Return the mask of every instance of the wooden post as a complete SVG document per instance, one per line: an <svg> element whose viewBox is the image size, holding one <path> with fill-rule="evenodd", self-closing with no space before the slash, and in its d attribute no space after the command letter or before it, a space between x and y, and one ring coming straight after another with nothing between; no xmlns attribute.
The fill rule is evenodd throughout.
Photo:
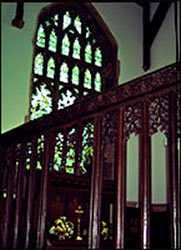
<svg viewBox="0 0 181 250"><path fill-rule="evenodd" d="M116 218L117 218L116 222L115 243L116 248L121 249L125 247L125 217L126 197L126 143L124 140L123 128L124 126L123 121L123 117L124 113L123 108L120 108L119 122L118 133L118 149L117 153L118 157L117 174L117 189L116 210Z"/></svg>
<svg viewBox="0 0 181 250"><path fill-rule="evenodd" d="M16 205L15 216L14 233L13 245L13 249L17 249L19 247L18 244L19 243L18 240L20 236L19 234L20 232L21 222L22 206L24 190L25 169L25 157L26 153L24 149L25 147L25 143L22 143L21 148L19 163L18 170L18 175L17 180L18 178L17 186L17 190Z"/></svg>
<svg viewBox="0 0 181 250"><path fill-rule="evenodd" d="M90 205L89 229L89 233L88 246L89 249L99 249L100 245L100 219L101 211L102 191L102 174L101 153L101 118L99 114L95 117L95 121L94 142L94 155L92 173L91 184Z"/></svg>
<svg viewBox="0 0 181 250"><path fill-rule="evenodd" d="M140 176L141 187L140 191L142 192L140 196L141 200L140 199L141 211L141 248L146 249L150 248L150 219L151 197L151 139L148 132L148 122L149 118L148 111L148 104L145 102L143 105L142 133L144 133L140 136L141 152L138 154L142 153L140 172L143 176Z"/></svg>
<svg viewBox="0 0 181 250"><path fill-rule="evenodd" d="M42 171L41 188L41 193L40 191L41 198L40 196L39 215L38 221L37 238L37 249L43 249L43 248L45 244L45 232L46 226L47 206L47 195L48 177L49 163L51 162L51 158L53 155L51 151L52 145L52 135L48 133L46 134L45 135L45 146L43 160L44 163Z"/></svg>
<svg viewBox="0 0 181 250"><path fill-rule="evenodd" d="M25 245L25 249L29 249L30 247L30 241L32 225L32 215L33 203L34 191L35 193L34 187L36 175L36 167L35 162L37 151L37 140L38 139L34 138L32 140L32 152L30 158L30 166L29 181L28 192L27 207L26 222Z"/></svg>
<svg viewBox="0 0 181 250"><path fill-rule="evenodd" d="M175 93L171 92L170 95L170 111L169 113L170 117L169 122L170 120L169 129L169 139L168 137L169 143L169 190L170 192L169 197L170 217L170 223L171 247L172 249L176 249L180 247L178 247L179 237L179 215L178 217L179 211L179 194L180 190L178 190L178 163L177 140L177 136L176 109L176 97Z"/></svg>

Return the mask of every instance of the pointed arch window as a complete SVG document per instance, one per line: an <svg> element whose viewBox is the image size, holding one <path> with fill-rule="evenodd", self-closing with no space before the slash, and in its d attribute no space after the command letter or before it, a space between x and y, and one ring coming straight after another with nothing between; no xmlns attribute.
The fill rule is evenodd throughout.
<svg viewBox="0 0 181 250"><path fill-rule="evenodd" d="M79 39L77 38L75 38L75 40L73 44L73 57L77 59L80 59L80 53L81 45L80 47Z"/></svg>
<svg viewBox="0 0 181 250"><path fill-rule="evenodd" d="M68 81L68 76L69 78L68 72L69 74L69 69L67 63L64 62L61 66L60 69L60 81L65 82L67 83Z"/></svg>
<svg viewBox="0 0 181 250"><path fill-rule="evenodd" d="M102 19L100 23L96 20L94 20L94 14L86 5L84 10L84 3L80 4L70 2L72 3L60 3L53 4L48 7L43 8L39 16L35 38L34 49L32 81L34 81L31 85L31 95L36 93L36 88L40 88L40 84L47 83L46 87L51 93L53 100L53 109L54 111L71 105L78 100L93 93L100 92L110 85L112 80L107 76L105 67L109 64L115 64L116 59L115 56L117 47L113 48L110 41L107 38L106 28L102 26ZM112 76L115 76L114 71ZM40 106L35 107L40 109Z"/></svg>
<svg viewBox="0 0 181 250"><path fill-rule="evenodd" d="M86 47L85 48L85 60L86 62L91 63L92 61L92 48L90 42L88 42Z"/></svg>
<svg viewBox="0 0 181 250"><path fill-rule="evenodd" d="M49 47L48 47L50 51L55 52L56 52L57 40L57 36L54 29L53 28L50 34L49 41Z"/></svg>
<svg viewBox="0 0 181 250"><path fill-rule="evenodd" d="M62 53L64 55L68 56L69 55L70 47L70 43L69 38L67 33L66 32L62 40L61 54Z"/></svg>
<svg viewBox="0 0 181 250"><path fill-rule="evenodd" d="M46 37L43 25L41 23L38 29L37 34L36 45L42 48L46 47L45 46L45 39Z"/></svg>
<svg viewBox="0 0 181 250"><path fill-rule="evenodd" d="M72 70L72 83L76 85L79 85L79 74L80 72L78 67L76 65Z"/></svg>
<svg viewBox="0 0 181 250"><path fill-rule="evenodd" d="M34 73L39 75L43 75L44 60L42 53L40 53L36 55L34 62Z"/></svg>
<svg viewBox="0 0 181 250"><path fill-rule="evenodd" d="M47 65L47 77L52 78L54 78L55 70L55 62L53 58L51 57L48 62Z"/></svg>
<svg viewBox="0 0 181 250"><path fill-rule="evenodd" d="M91 81L92 77L91 73L89 69L86 69L84 77L84 87L90 89L91 89Z"/></svg>

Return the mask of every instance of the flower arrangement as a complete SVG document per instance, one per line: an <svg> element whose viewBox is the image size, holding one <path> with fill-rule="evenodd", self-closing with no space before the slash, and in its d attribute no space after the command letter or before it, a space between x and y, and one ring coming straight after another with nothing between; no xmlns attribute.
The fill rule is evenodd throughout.
<svg viewBox="0 0 181 250"><path fill-rule="evenodd" d="M74 224L71 222L67 220L66 216L61 216L55 220L53 224L49 230L50 238L55 238L57 240L61 240L70 239L74 233ZM51 236L55 236L56 237L51 237Z"/></svg>

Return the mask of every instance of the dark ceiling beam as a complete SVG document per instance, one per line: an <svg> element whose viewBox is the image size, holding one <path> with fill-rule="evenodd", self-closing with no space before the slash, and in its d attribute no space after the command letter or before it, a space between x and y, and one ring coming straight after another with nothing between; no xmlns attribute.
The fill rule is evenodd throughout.
<svg viewBox="0 0 181 250"><path fill-rule="evenodd" d="M143 67L144 71L147 71L150 67L150 50L155 38L157 38L156 37L165 18L167 12L171 4L170 2L166 2L162 3L159 3L159 5L152 19L152 21L150 21L150 5L149 3L145 3L143 9Z"/></svg>
<svg viewBox="0 0 181 250"><path fill-rule="evenodd" d="M20 29L23 28L24 24L23 18L24 10L24 2L20 1L22 2L18 2L17 4L16 11L16 15L14 19L12 21L12 26Z"/></svg>

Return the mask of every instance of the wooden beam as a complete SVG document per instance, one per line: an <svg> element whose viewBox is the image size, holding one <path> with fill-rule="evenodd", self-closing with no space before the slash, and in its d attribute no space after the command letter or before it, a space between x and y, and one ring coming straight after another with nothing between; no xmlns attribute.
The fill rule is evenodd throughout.
<svg viewBox="0 0 181 250"><path fill-rule="evenodd" d="M152 19L152 21L150 21L150 5L149 3L145 3L143 7L143 67L144 71L147 71L150 67L150 50L155 38L157 38L156 37L165 18L167 12L171 4L170 2L166 3L165 1L164 3L160 3Z"/></svg>

